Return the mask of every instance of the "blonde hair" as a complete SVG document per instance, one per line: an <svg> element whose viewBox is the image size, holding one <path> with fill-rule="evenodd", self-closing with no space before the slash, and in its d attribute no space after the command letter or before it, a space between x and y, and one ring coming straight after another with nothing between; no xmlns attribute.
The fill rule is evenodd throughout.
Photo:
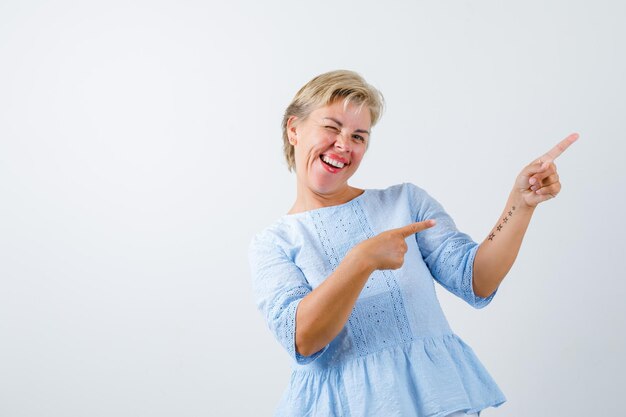
<svg viewBox="0 0 626 417"><path fill-rule="evenodd" d="M336 70L319 75L311 80L299 90L285 111L282 123L283 148L289 171L295 170L295 154L293 145L289 141L287 126L289 119L294 116L301 120L305 119L315 110L321 107L332 104L336 101L344 99L344 107L351 103L361 106L366 105L370 112L371 126L375 125L381 116L384 105L384 99L381 93L374 87L369 84L356 72L345 70Z"/></svg>

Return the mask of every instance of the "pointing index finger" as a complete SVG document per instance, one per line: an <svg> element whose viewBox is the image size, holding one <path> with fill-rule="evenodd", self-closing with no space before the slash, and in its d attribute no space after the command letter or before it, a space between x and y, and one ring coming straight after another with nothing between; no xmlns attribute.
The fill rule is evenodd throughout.
<svg viewBox="0 0 626 417"><path fill-rule="evenodd" d="M420 222L413 223L403 227L397 229L402 235L405 239L406 238L435 225L435 220L431 219Z"/></svg>
<svg viewBox="0 0 626 417"><path fill-rule="evenodd" d="M559 156L573 143L580 137L577 133L573 133L561 141L549 151L538 159L542 162L551 162L555 160Z"/></svg>

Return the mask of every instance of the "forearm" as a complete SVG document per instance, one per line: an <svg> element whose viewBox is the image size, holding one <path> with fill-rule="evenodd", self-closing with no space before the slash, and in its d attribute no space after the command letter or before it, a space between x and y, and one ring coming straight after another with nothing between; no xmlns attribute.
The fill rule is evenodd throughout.
<svg viewBox="0 0 626 417"><path fill-rule="evenodd" d="M487 297L496 290L512 266L518 254L524 236L535 208L524 204L522 197L516 192L512 191L501 215L494 227L479 247L474 261L473 274L473 289L475 294L481 297Z"/></svg>
<svg viewBox="0 0 626 417"><path fill-rule="evenodd" d="M343 328L349 317L356 301L365 283L374 269L359 256L358 252L352 250L346 256L331 275L320 285L303 299L298 306L296 314L296 332L295 341L297 350L301 355L308 356L318 351L333 340Z"/></svg>

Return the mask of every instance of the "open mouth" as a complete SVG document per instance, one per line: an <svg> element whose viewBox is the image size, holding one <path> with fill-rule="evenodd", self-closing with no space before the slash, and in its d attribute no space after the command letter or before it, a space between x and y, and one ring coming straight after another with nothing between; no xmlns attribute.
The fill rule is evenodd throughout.
<svg viewBox="0 0 626 417"><path fill-rule="evenodd" d="M329 157L329 156L325 155L321 155L320 158L323 163L328 166L335 169L341 169L348 165L348 164Z"/></svg>

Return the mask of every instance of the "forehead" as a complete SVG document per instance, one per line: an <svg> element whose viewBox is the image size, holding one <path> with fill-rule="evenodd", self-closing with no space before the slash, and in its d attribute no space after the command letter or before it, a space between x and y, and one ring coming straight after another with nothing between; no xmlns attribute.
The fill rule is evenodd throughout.
<svg viewBox="0 0 626 417"><path fill-rule="evenodd" d="M369 130L371 123L371 116L368 106L364 104L358 104L342 100L338 100L328 105L319 108L312 112L312 115L319 119L328 118L334 119L340 122L344 125L356 128L365 129Z"/></svg>

